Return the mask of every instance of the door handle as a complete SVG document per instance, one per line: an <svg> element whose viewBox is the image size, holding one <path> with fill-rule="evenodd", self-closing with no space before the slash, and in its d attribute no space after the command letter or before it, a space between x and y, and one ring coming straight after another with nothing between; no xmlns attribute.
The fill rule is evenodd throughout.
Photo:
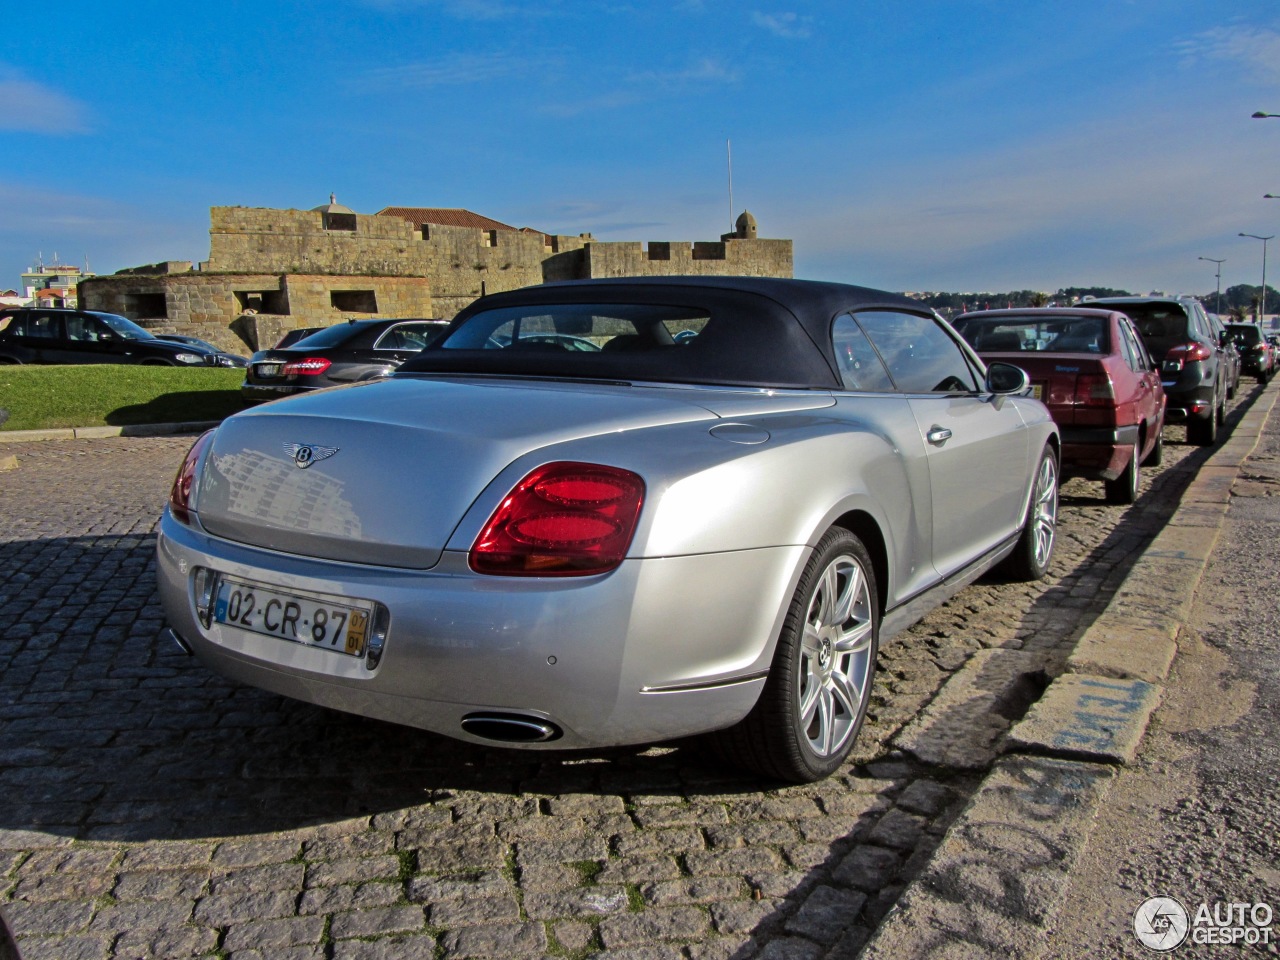
<svg viewBox="0 0 1280 960"><path fill-rule="evenodd" d="M952 430L935 425L926 433L926 438L929 443L936 445L942 445L952 437Z"/></svg>

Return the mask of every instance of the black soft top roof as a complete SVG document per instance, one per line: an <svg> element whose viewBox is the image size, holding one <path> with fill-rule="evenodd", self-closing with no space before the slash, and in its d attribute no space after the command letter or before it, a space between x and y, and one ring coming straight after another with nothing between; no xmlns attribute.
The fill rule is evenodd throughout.
<svg viewBox="0 0 1280 960"><path fill-rule="evenodd" d="M922 303L894 293L838 283L788 279L733 277L659 277L582 280L544 284L482 297L460 312L445 335L401 367L399 373L494 374L677 382L770 387L841 389L831 344L831 320L841 312L871 309L887 309L927 315L932 312ZM446 347L451 335L473 318L491 311L551 306L559 304L650 305L699 310L710 318L702 333L676 349L657 349L632 352L525 352L501 349L456 349Z"/></svg>

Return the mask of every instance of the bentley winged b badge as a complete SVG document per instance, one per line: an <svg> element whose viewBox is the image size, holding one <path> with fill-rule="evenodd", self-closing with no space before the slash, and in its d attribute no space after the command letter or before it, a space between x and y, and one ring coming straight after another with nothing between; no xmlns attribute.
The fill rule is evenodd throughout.
<svg viewBox="0 0 1280 960"><path fill-rule="evenodd" d="M282 447L299 469L305 469L315 463L327 459L337 453L340 448L310 444L301 444L290 442L285 442Z"/></svg>

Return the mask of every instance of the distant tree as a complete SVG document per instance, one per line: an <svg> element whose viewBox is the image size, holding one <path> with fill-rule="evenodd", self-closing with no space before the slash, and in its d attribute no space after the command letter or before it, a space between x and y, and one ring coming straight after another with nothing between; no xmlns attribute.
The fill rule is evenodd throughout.
<svg viewBox="0 0 1280 960"><path fill-rule="evenodd" d="M1048 294L1036 290L1031 297L1031 306L1036 307L1043 307L1048 303L1049 299Z"/></svg>
<svg viewBox="0 0 1280 960"><path fill-rule="evenodd" d="M1236 304L1229 307L1228 314L1233 322L1245 322L1247 319L1247 312L1244 306Z"/></svg>
<svg viewBox="0 0 1280 960"><path fill-rule="evenodd" d="M1129 291L1117 288L1097 287L1069 287L1059 289L1054 298L1063 302L1072 302L1080 300L1087 296L1098 297L1132 296Z"/></svg>

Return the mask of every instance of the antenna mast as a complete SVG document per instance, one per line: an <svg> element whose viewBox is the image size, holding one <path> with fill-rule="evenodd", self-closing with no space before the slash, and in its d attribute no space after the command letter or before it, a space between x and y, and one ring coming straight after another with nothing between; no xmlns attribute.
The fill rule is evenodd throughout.
<svg viewBox="0 0 1280 960"><path fill-rule="evenodd" d="M731 141L726 138L726 146L728 170L728 185L730 214L729 221L729 230L731 233L735 230L734 221L734 204L733 199L732 174Z"/></svg>

